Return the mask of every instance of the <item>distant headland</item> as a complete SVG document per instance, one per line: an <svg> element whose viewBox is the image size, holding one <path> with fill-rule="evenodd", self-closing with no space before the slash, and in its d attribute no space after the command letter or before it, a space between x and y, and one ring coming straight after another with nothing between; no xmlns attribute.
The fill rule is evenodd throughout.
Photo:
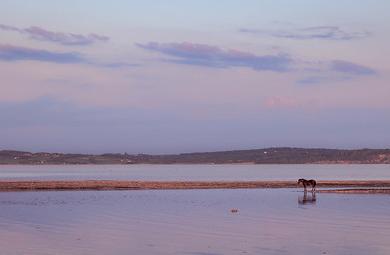
<svg viewBox="0 0 390 255"><path fill-rule="evenodd" d="M325 149L278 147L271 148L244 150L240 150L209 152L186 153L178 154L154 155L144 154L110 153L97 155L91 154L81 154L49 153L43 152L35 153L20 151L4 150L0 150L0 164L17 164L46 165L53 164L57 165L62 164L390 164L390 149Z"/></svg>

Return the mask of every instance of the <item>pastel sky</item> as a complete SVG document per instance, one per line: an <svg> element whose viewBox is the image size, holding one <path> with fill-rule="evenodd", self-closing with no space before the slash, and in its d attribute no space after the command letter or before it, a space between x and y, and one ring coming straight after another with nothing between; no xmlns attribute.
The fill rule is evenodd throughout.
<svg viewBox="0 0 390 255"><path fill-rule="evenodd" d="M140 1L70 0L1 0L0 8L0 149L92 153L115 152L140 153L168 153L258 148L276 146L346 148L390 148L390 61L388 50L390 43L390 0L356 0L227 0L223 1L189 0L144 0Z"/></svg>

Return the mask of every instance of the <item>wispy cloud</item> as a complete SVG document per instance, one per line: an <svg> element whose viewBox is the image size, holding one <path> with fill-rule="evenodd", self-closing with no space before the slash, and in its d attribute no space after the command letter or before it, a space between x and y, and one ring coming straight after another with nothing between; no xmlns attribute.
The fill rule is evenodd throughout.
<svg viewBox="0 0 390 255"><path fill-rule="evenodd" d="M373 75L377 73L374 69L358 64L353 63L351 62L340 60L335 60L330 63L330 69L333 71L350 74L355 75Z"/></svg>
<svg viewBox="0 0 390 255"><path fill-rule="evenodd" d="M61 63L84 63L88 62L78 53L74 52L54 52L46 50L36 49L16 46L8 45L0 45L0 60L7 61L30 60L50 62Z"/></svg>
<svg viewBox="0 0 390 255"><path fill-rule="evenodd" d="M307 85L311 85L323 83L330 83L346 81L351 79L354 77L348 76L344 76L328 74L324 74L322 75L313 75L305 77L297 81L298 84Z"/></svg>
<svg viewBox="0 0 390 255"><path fill-rule="evenodd" d="M280 38L302 40L318 39L321 40L349 40L365 38L369 36L371 32L363 31L353 31L355 32L345 30L337 26L317 26L313 27L309 27L292 29L285 30L287 29L265 30L267 29L251 29L243 28L239 30L239 32L259 35L270 36Z"/></svg>
<svg viewBox="0 0 390 255"><path fill-rule="evenodd" d="M340 82L353 79L357 77L366 76L371 76L377 74L377 71L369 67L358 64L352 62L341 60L334 60L327 62L322 62L318 64L318 68L311 72L311 74L303 78L298 81L299 84L309 85L314 84L334 82Z"/></svg>
<svg viewBox="0 0 390 255"><path fill-rule="evenodd" d="M11 31L16 32L27 35L32 39L42 41L46 41L55 43L63 45L89 45L93 44L97 42L105 42L109 40L109 37L92 33L86 35L71 33L67 33L50 31L40 27L33 26L26 28L21 28L0 24L0 30L7 31Z"/></svg>
<svg viewBox="0 0 390 255"><path fill-rule="evenodd" d="M82 54L78 52L58 52L40 49L38 49L9 45L0 44L0 61L9 61L7 62L28 60L35 61L48 62L62 64L85 64L92 65L97 67L110 68L117 68L136 67L140 65L136 64L123 62L99 62L89 59Z"/></svg>
<svg viewBox="0 0 390 255"><path fill-rule="evenodd" d="M260 71L270 71L281 72L288 71L292 60L287 54L271 55L256 55L252 53L231 49L225 49L215 46L204 44L197 44L188 42L178 43L166 43L150 42L145 44L139 43L135 45L146 50L162 53L175 58L167 60L168 61L181 64L196 65L216 68L245 67Z"/></svg>

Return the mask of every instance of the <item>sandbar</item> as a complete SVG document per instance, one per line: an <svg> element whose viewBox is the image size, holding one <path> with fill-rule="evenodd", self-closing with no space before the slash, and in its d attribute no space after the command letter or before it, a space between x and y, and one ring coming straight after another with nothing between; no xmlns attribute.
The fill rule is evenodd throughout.
<svg viewBox="0 0 390 255"><path fill-rule="evenodd" d="M28 191L51 190L157 190L180 189L244 189L277 188L303 188L298 186L296 181L149 181L117 180L57 180L19 181L0 180L0 191ZM390 180L329 180L325 181L317 181L317 188L351 188L356 187L365 188L363 192L368 193L367 188L378 190L390 190L384 188L390 188ZM352 192L356 189L344 190L336 191L342 193ZM321 192L333 192L330 190L321 190Z"/></svg>

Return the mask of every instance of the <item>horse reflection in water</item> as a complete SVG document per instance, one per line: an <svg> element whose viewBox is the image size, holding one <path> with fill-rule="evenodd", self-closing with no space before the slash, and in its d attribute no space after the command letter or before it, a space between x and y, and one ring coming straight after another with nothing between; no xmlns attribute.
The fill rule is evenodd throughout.
<svg viewBox="0 0 390 255"><path fill-rule="evenodd" d="M301 204L315 204L316 202L316 181L312 179L310 180L303 179L299 179L297 183L298 185L302 183L304 188L304 195L298 197L298 203ZM307 186L311 186L312 188L310 194L311 195L308 195L307 188Z"/></svg>
<svg viewBox="0 0 390 255"><path fill-rule="evenodd" d="M308 193L305 189L303 196L298 196L298 204L315 204L316 202L316 192L314 191L310 192L309 196Z"/></svg>

